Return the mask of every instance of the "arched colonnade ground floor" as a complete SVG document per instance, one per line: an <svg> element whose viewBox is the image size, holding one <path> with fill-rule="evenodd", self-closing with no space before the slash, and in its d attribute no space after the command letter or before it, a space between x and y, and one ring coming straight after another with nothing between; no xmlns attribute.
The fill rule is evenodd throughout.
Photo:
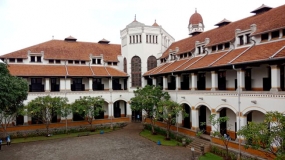
<svg viewBox="0 0 285 160"><path fill-rule="evenodd" d="M204 134L210 134L212 130L219 131L222 135L226 134L230 136L233 141L237 138L236 132L238 131L239 127L239 121L241 122L240 126L241 128L246 125L250 122L263 122L265 118L265 112L262 112L253 108L245 112L238 112L231 107L226 106L220 106L220 107L216 109L212 109L206 105L200 105L196 107L194 106L190 107L188 103L182 103L183 108L188 115L188 117L182 117L181 113L178 119L178 126L187 129L197 132L198 131L203 131ZM210 115L213 115L211 114L215 114L215 118L222 117L227 117L230 119L226 122L222 123L218 126L215 126L211 125L210 120Z"/></svg>

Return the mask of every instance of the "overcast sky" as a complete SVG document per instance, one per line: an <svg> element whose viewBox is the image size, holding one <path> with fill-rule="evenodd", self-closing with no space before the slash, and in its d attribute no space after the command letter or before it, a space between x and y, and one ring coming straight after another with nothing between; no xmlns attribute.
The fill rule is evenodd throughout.
<svg viewBox="0 0 285 160"><path fill-rule="evenodd" d="M62 40L70 35L74 37L79 41L96 42L103 38L111 41L110 43L120 44L120 30L124 29L127 25L133 21L136 13L136 20L147 25L152 25L156 19L158 24L162 26L168 33L174 37L176 41L188 37L188 25L190 17L195 11L197 7L197 12L201 14L205 25L205 30L209 30L216 27L214 25L225 18L231 21L235 21L253 15L250 12L263 4L267 5L273 8L285 4L280 0L200 0L104 0L0 0L0 55L8 53L50 40L53 38Z"/></svg>

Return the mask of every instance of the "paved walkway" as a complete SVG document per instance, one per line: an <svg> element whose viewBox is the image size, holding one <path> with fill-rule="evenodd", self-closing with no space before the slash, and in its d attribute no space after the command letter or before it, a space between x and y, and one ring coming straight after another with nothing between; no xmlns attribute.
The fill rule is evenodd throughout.
<svg viewBox="0 0 285 160"><path fill-rule="evenodd" d="M2 151L0 151L0 160L29 160L31 159L36 160L86 160L84 159L93 160L147 160L185 160L190 159L191 154L189 149L182 147L175 147L159 146L153 142L140 136L139 133L143 127L141 123L131 123L122 129L117 131L100 135L101 134L96 135L53 140L14 144L12 142L11 146L2 146Z"/></svg>

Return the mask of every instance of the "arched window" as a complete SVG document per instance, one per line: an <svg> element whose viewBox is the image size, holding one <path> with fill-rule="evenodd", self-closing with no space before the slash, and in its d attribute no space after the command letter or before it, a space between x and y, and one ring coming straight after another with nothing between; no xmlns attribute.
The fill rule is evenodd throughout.
<svg viewBox="0 0 285 160"><path fill-rule="evenodd" d="M124 60L124 72L127 73L127 61L125 57Z"/></svg>
<svg viewBox="0 0 285 160"><path fill-rule="evenodd" d="M132 83L132 87L140 87L141 85L141 58L137 56L134 56L131 61L131 69Z"/></svg>
<svg viewBox="0 0 285 160"><path fill-rule="evenodd" d="M148 71L156 67L157 67L157 61L155 56L149 56L147 62L147 67Z"/></svg>

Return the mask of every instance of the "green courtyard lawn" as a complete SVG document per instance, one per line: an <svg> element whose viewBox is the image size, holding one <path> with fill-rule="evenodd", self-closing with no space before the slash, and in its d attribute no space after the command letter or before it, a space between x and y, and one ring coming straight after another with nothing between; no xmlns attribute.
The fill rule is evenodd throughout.
<svg viewBox="0 0 285 160"><path fill-rule="evenodd" d="M177 141L174 139L169 140L165 140L165 136L161 135L152 135L151 131L147 130L144 130L141 132L140 133L141 136L146 138L156 143L157 143L158 139L161 143L161 145L172 146L176 146L178 145L182 146L182 143Z"/></svg>
<svg viewBox="0 0 285 160"><path fill-rule="evenodd" d="M199 156L199 160L223 160L223 158L212 153L208 152L209 153L204 153L206 154L200 157Z"/></svg>
<svg viewBox="0 0 285 160"><path fill-rule="evenodd" d="M59 134L53 135L49 137L43 136L30 137L22 138L15 138L11 140L11 143L15 144L16 143L22 143L29 142L40 141L56 139L66 138L82 136L86 136L87 134L89 135L100 134L101 129L100 131L99 129L94 132L87 131L85 132L81 132L66 134ZM113 131L110 129L103 129L104 133L107 133Z"/></svg>

